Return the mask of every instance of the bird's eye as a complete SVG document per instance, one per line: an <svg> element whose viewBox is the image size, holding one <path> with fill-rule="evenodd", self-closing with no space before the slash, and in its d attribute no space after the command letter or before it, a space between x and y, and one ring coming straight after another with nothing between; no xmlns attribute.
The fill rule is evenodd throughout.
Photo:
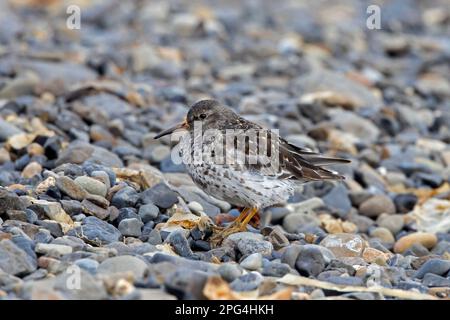
<svg viewBox="0 0 450 320"><path fill-rule="evenodd" d="M207 115L205 114L200 114L199 118L201 119L205 119Z"/></svg>

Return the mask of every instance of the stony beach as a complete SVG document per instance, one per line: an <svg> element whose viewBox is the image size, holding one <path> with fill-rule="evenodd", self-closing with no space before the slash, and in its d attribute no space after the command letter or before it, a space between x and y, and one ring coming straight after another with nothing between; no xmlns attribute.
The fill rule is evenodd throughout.
<svg viewBox="0 0 450 320"><path fill-rule="evenodd" d="M399 299L448 299L450 291L450 8L447 0L411 0L375 1L381 7L381 30L370 30L366 25L366 1L234 1L7 0L0 2L0 45L0 299L282 299L305 300L328 299L384 300ZM211 246L212 225L227 226L242 209L209 196L192 182L183 166L172 162L170 137L154 140L155 133L182 120L192 102L211 97L235 109L245 118L272 129L296 145L351 160L351 164L332 167L347 177L344 182L316 182L303 185L285 206L269 207L260 212L259 223L229 237L218 247ZM66 8L73 3L81 8L81 29L68 29Z"/></svg>

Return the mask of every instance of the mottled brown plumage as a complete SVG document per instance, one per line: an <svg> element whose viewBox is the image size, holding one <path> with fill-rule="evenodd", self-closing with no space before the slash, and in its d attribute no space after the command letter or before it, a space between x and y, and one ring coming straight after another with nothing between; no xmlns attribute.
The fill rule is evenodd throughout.
<svg viewBox="0 0 450 320"><path fill-rule="evenodd" d="M193 105L188 112L184 122L159 134L156 138L169 134L180 128L187 129L188 134L181 137L180 144L180 154L193 181L209 194L237 206L247 208L236 221L232 231L244 230L247 223L258 210L272 205L284 203L294 192L296 184L310 181L333 180L340 180L344 177L324 167L333 164L349 163L346 159L327 157L312 151L300 148L288 142L275 133L241 117L231 109L214 100L202 100ZM198 157L203 160L199 162L192 161ZM266 154L267 158L261 158L260 154ZM224 235L232 233L228 228ZM201 130L197 129L200 123Z"/></svg>
<svg viewBox="0 0 450 320"><path fill-rule="evenodd" d="M210 129L217 129L224 133L227 129L248 131L249 130L254 130L258 133L265 132L261 135L258 135L259 141L248 141L249 146L255 142L256 148L246 148L246 155L249 155L249 151L259 150L258 146L265 143L260 140L265 138L268 145L273 141L278 143L279 147L279 163L281 171L277 178L284 179L298 180L302 182L308 181L327 180L340 180L344 177L323 167L329 165L336 164L349 163L349 160L338 158L327 157L315 152L298 147L288 142L271 131L245 119L237 114L231 109L222 105L218 101L212 100L202 100L193 105L189 111L186 120L191 129L194 121L203 121L203 131ZM247 170L266 170L268 175L276 176L278 172L269 172L267 164L265 167L262 163L252 164L246 163L242 169ZM201 119L201 115L206 115L206 119Z"/></svg>

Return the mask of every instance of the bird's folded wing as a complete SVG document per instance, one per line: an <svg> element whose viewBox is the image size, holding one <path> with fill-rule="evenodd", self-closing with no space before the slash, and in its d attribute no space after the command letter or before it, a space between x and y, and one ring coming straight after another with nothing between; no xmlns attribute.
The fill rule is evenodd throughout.
<svg viewBox="0 0 450 320"><path fill-rule="evenodd" d="M344 178L335 172L321 167L327 165L349 163L350 161L345 159L328 157L296 146L288 142L273 132L269 130L261 128L252 128L241 132L237 131L225 134L224 145L224 149L225 165L233 167L236 171L247 172L267 177L272 177L276 179L289 179L305 181L312 180L339 180Z"/></svg>

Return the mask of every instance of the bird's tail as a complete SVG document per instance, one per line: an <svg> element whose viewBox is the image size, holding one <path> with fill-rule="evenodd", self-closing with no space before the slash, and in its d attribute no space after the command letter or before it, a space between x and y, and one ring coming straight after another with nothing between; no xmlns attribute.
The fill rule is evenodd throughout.
<svg viewBox="0 0 450 320"><path fill-rule="evenodd" d="M347 164L351 162L350 160L341 158L330 157L311 151L300 148L292 144L288 143L288 148L296 162L298 166L292 166L291 170L299 170L299 175L297 176L310 181L331 180L342 180L346 178L335 171L323 167L338 164Z"/></svg>

